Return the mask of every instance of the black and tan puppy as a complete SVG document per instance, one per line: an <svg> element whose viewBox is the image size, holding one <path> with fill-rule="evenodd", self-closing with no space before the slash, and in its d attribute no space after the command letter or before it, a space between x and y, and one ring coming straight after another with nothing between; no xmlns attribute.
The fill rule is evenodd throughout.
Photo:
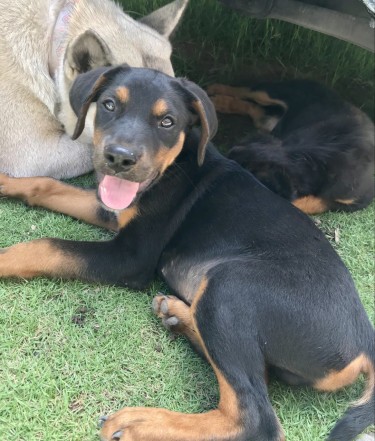
<svg viewBox="0 0 375 441"><path fill-rule="evenodd" d="M55 239L45 239L19 244L3 250L0 255L0 277L33 277L39 275L81 279L144 289L159 273L169 287L172 296L157 296L153 302L154 311L172 331L184 334L205 357L214 369L220 387L220 401L217 409L202 414L188 415L162 409L140 408L124 409L102 420L101 439L106 440L141 441L280 441L284 439L283 432L269 399L265 377L269 366L283 379L293 384L309 385L321 391L333 391L353 382L362 371L368 376L368 385L361 401L349 409L330 434L329 440L349 441L374 421L374 331L367 317L348 271L325 237L303 213L259 183L251 174L235 162L224 158L208 142L215 132L217 121L212 103L200 88L186 80L173 78L152 70L118 67L113 69L93 71L79 77L72 90L71 102L79 116L75 137L81 132L89 106L96 101L95 144L94 160L99 179L99 193L84 191L47 178L14 179L1 175L0 184L3 195L21 198L30 204L46 207L118 231L115 239L105 242L79 242ZM202 124L200 136L190 129L197 118Z"/></svg>
<svg viewBox="0 0 375 441"><path fill-rule="evenodd" d="M363 112L341 99L331 90L318 83L307 80L293 80L289 81L260 83L251 88L237 88L221 85L213 85L208 89L217 110L223 113L231 113L249 115L259 130L257 134L249 136L229 151L229 157L235 160L249 170L263 183L275 192L291 201L296 206L305 212L311 214L332 210L354 211L366 207L374 197L374 148L375 140L374 125Z"/></svg>

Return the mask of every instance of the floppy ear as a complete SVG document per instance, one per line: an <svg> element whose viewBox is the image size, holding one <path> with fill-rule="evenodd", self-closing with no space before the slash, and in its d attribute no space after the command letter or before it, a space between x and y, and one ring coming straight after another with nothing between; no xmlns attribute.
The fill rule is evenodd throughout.
<svg viewBox="0 0 375 441"><path fill-rule="evenodd" d="M190 110L199 117L201 125L201 135L198 150L198 163L201 167L203 163L208 142L213 138L217 131L218 126L218 122L215 108L212 102L206 93L199 86L192 82L185 79L178 79L179 84L183 89L190 105Z"/></svg>
<svg viewBox="0 0 375 441"><path fill-rule="evenodd" d="M148 15L144 17L139 20L141 23L145 24L154 29L162 35L167 38L169 38L176 28L182 16L187 5L189 0L175 0L175 1L164 6L160 8Z"/></svg>
<svg viewBox="0 0 375 441"><path fill-rule="evenodd" d="M77 139L81 134L85 126L85 121L87 113L91 103L96 102L100 93L118 73L126 71L130 69L128 65L122 65L114 68L102 67L95 69L83 74L78 75L71 88L69 96L71 105L78 118L74 132L72 136L73 140Z"/></svg>

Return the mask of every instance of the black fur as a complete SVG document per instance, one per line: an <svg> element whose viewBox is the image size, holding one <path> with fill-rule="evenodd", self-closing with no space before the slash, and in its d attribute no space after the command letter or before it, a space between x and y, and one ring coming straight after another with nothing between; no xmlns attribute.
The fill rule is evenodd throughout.
<svg viewBox="0 0 375 441"><path fill-rule="evenodd" d="M315 82L306 80L296 80L272 83L260 83L251 88L251 91L265 91L270 98L279 100L285 103L287 109L269 134L261 132L254 136L250 136L230 150L229 157L235 160L249 170L262 182L275 192L292 201L305 196L315 196L322 199L327 209L353 211L366 207L374 197L374 126L367 116L358 109L338 97L334 92ZM264 107L267 116L275 115L274 106ZM353 201L344 203L339 201Z"/></svg>

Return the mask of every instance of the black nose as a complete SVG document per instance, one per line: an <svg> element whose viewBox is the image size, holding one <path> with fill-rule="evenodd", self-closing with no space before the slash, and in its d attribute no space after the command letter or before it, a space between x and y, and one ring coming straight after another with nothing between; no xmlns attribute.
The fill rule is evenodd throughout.
<svg viewBox="0 0 375 441"><path fill-rule="evenodd" d="M104 156L109 166L117 171L122 171L126 170L130 168L136 164L137 160L135 153L129 150L125 146L113 144L106 147L105 149Z"/></svg>

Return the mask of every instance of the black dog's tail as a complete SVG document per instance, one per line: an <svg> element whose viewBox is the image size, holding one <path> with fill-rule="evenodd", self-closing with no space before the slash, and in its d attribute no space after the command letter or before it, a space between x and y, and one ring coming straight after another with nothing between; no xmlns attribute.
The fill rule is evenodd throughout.
<svg viewBox="0 0 375 441"><path fill-rule="evenodd" d="M362 368L362 372L367 376L367 385L363 396L349 408L341 419L336 424L329 436L328 441L349 441L353 440L368 427L375 424L375 352L374 348L375 344L371 344L372 347L366 358L367 361Z"/></svg>

